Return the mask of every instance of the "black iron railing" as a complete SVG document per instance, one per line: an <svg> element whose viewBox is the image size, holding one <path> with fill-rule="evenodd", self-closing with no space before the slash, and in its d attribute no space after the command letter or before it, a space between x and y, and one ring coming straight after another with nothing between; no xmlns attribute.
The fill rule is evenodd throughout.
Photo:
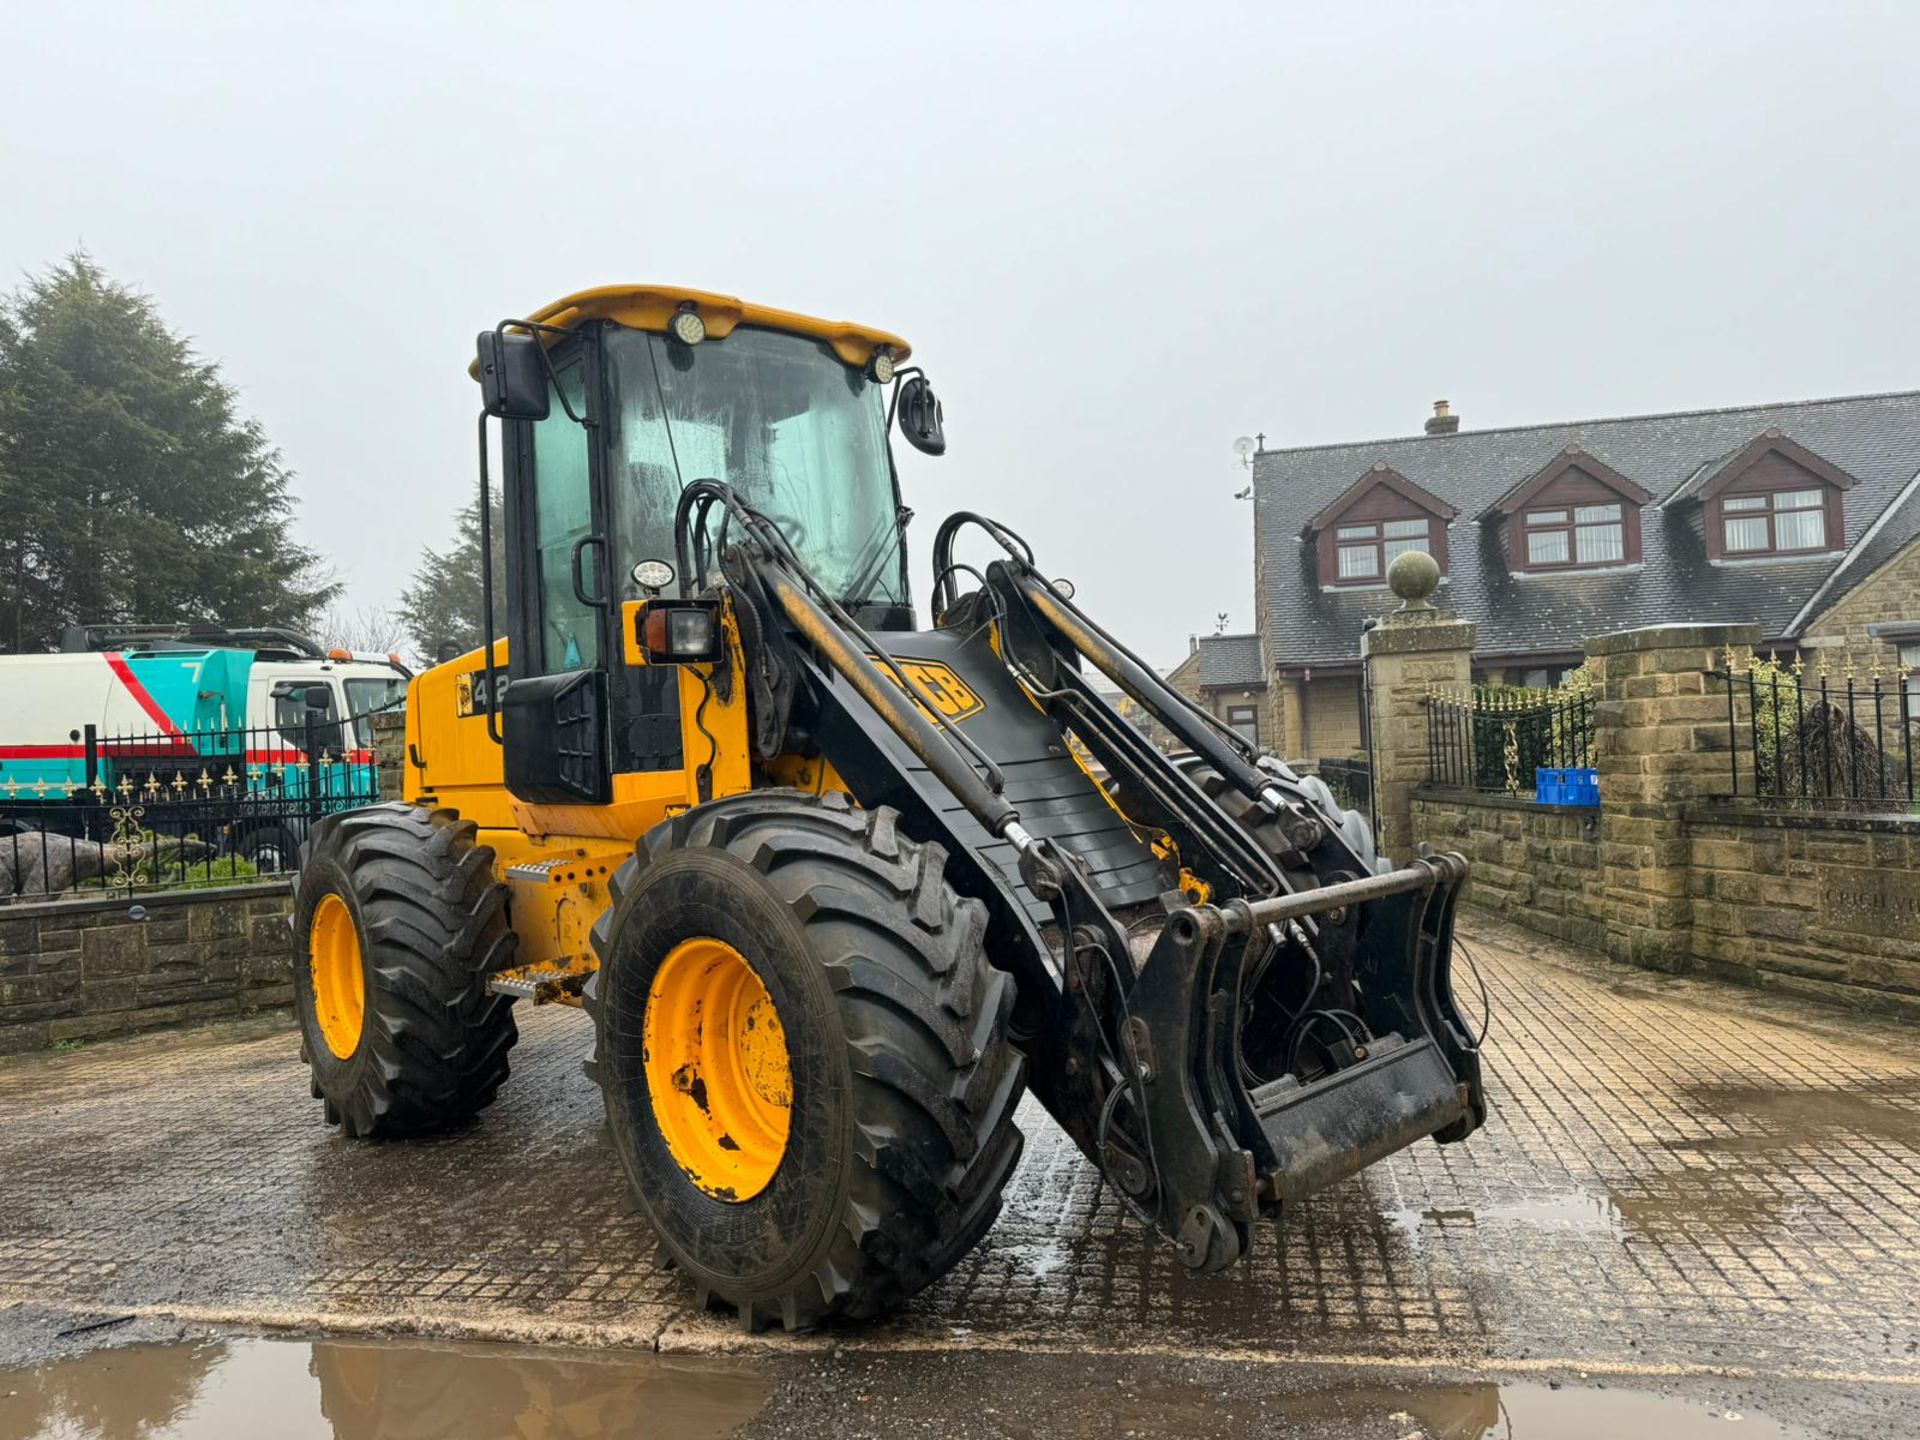
<svg viewBox="0 0 1920 1440"><path fill-rule="evenodd" d="M237 883L294 869L312 823L326 815L375 803L379 798L379 774L368 715L340 721L311 714L288 730L257 728L105 734L90 724L72 730L66 743L8 746L0 750L0 903L74 893L116 893Z"/></svg>
<svg viewBox="0 0 1920 1440"><path fill-rule="evenodd" d="M1881 672L1831 674L1823 663L1810 668L1800 656L1785 665L1776 658L1762 659L1731 655L1716 677L1726 687L1728 750L1727 778L1732 795L1784 806L1903 813L1920 812L1915 769L1920 763L1920 683L1911 675Z"/></svg>
<svg viewBox="0 0 1920 1440"><path fill-rule="evenodd" d="M1433 694L1427 700L1430 780L1438 784L1518 795L1534 795L1537 768L1580 769L1592 765L1593 701L1590 692L1531 691L1505 687L1478 687L1462 695Z"/></svg>
<svg viewBox="0 0 1920 1440"><path fill-rule="evenodd" d="M1313 767L1343 808L1357 809L1365 812L1371 809L1371 764L1363 759L1320 758Z"/></svg>

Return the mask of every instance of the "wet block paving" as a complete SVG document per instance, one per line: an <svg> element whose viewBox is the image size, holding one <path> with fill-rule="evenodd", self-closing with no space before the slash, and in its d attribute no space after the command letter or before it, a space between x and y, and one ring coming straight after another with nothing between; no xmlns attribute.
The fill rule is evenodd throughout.
<svg viewBox="0 0 1920 1440"><path fill-rule="evenodd" d="M998 1224L969 1259L898 1318L857 1331L858 1343L1463 1363L1564 1364L1652 1374L1721 1373L1920 1382L1920 1034L1763 994L1598 965L1482 920L1469 933L1492 995L1489 1127L1461 1146L1420 1145L1323 1194L1262 1231L1250 1260L1219 1276L1195 1278L1130 1219L1036 1106L1024 1112L1029 1145ZM500 1101L466 1130L426 1142L354 1143L325 1128L285 1024L223 1027L0 1063L0 1304L459 1336L699 1348L735 1338L720 1319L694 1313L688 1286L653 1266L654 1243L628 1207L582 1062L590 1041L585 1019L570 1010L522 1008L522 1040Z"/></svg>

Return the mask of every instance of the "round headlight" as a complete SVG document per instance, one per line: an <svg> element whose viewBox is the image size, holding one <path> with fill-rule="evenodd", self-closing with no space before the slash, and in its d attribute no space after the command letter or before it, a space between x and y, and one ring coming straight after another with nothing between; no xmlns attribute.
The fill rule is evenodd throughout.
<svg viewBox="0 0 1920 1440"><path fill-rule="evenodd" d="M869 374L874 381L883 385L890 383L894 375L895 363L890 351L883 347L875 351L869 362Z"/></svg>
<svg viewBox="0 0 1920 1440"><path fill-rule="evenodd" d="M1064 599L1073 599L1077 592L1076 585L1069 579L1062 577L1051 581L1051 588Z"/></svg>
<svg viewBox="0 0 1920 1440"><path fill-rule="evenodd" d="M652 559L638 562L630 573L635 584L645 590L658 591L670 585L675 577L674 566L663 560Z"/></svg>
<svg viewBox="0 0 1920 1440"><path fill-rule="evenodd" d="M684 344L691 346L702 342L707 334L705 323L695 310L685 309L676 313L672 319L670 329L674 338Z"/></svg>

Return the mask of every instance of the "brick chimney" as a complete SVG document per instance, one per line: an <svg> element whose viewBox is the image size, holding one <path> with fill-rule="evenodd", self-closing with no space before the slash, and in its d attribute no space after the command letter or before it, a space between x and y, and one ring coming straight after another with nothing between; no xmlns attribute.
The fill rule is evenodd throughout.
<svg viewBox="0 0 1920 1440"><path fill-rule="evenodd" d="M1460 423L1459 418L1451 413L1450 402L1444 398L1434 401L1433 415L1425 421L1425 433L1430 436L1457 434Z"/></svg>

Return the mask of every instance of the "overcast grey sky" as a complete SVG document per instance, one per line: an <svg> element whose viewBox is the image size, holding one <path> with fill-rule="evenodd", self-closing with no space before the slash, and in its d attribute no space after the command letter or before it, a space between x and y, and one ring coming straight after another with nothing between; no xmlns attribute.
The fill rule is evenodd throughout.
<svg viewBox="0 0 1920 1440"><path fill-rule="evenodd" d="M475 391L463 370L476 330L584 286L631 279L683 284L896 330L911 339L946 402L951 451L937 462L901 448L918 593L938 516L975 507L1022 529L1093 610L1163 663L1221 610L1251 629L1251 517L1230 442L1260 429L1275 446L1411 433L1443 395L1472 427L1914 387L1920 202L1920 4L1535 6L704 5L130 5L95 3L7 7L0 105L0 265L18 275L82 243L216 358L298 474L300 536L335 559L357 603L387 603L472 489Z"/></svg>

